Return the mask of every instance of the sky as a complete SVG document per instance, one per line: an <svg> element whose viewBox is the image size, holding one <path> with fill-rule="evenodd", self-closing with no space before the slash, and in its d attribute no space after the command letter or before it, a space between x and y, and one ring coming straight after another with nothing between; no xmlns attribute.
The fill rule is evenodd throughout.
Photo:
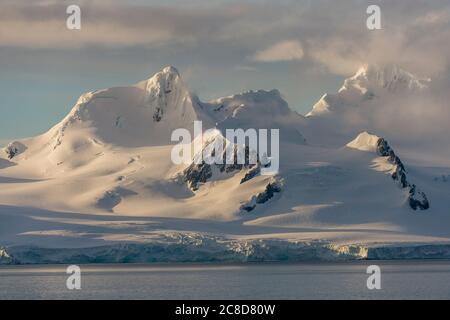
<svg viewBox="0 0 450 320"><path fill-rule="evenodd" d="M82 93L113 86L129 85L150 77L165 66L172 65L177 68L192 91L204 101L253 89L279 89L292 109L304 115L325 92L337 92L345 78L355 73L361 65L394 63L413 73L442 82L442 86L449 89L450 31L450 1L402 0L391 1L333 0L230 1L220 0L167 0L163 1L125 0L66 1L46 0L0 0L0 146L9 140L43 133L65 116ZM382 30L368 30L366 26L367 6L375 3L381 7ZM66 7L75 3L81 7L81 30L67 30L66 25Z"/></svg>

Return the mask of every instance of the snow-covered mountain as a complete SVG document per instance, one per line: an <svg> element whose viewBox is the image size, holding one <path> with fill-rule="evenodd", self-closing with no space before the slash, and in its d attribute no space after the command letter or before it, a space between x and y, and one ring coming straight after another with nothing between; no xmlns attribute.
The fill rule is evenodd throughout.
<svg viewBox="0 0 450 320"><path fill-rule="evenodd" d="M369 101L388 95L398 95L416 93L427 89L430 79L423 79L408 72L395 65L389 65L380 67L373 65L365 65L359 69L355 75L345 80L343 85L336 94L326 94L314 105L312 109L306 116L309 117L319 116L325 113L334 112L339 112L342 108L360 107Z"/></svg>
<svg viewBox="0 0 450 320"><path fill-rule="evenodd" d="M422 139L418 130L413 130L418 126L410 126L410 121L415 121L419 126L423 120L419 114L427 115L427 101L432 100L430 88L432 83L430 79L412 74L395 65L380 66L374 65L364 65L354 75L344 80L342 87L335 93L328 93L322 96L306 116L306 122L302 128L302 132L306 139L312 144L320 145L328 147L337 147L343 145L363 131L370 131L402 145L409 143L414 139ZM423 105L419 104L423 101Z"/></svg>
<svg viewBox="0 0 450 320"><path fill-rule="evenodd" d="M300 130L301 126L305 123L304 117L291 110L286 102L281 96L280 92L277 90L266 91L260 90L258 91L251 91L215 100L207 104L207 109L210 110L211 117L216 120L216 126L223 131L227 129L240 128L246 130L250 128L259 129L280 129L281 134L280 139L298 144L302 144L306 142Z"/></svg>
<svg viewBox="0 0 450 320"><path fill-rule="evenodd" d="M366 132L363 132L354 140L347 144L348 147L363 151L368 151L375 152L378 157L375 160L378 166L384 171L390 174L391 178L397 183L400 188L407 189L409 194L408 201L410 207L414 210L425 210L429 209L429 202L425 194L418 189L416 185L410 182L407 176L407 171L404 165L400 159L395 153L386 140L375 135L372 135Z"/></svg>
<svg viewBox="0 0 450 320"><path fill-rule="evenodd" d="M306 118L291 110L278 91L251 91L203 103L190 92L175 68L168 66L149 79L128 87L111 88L82 95L67 117L41 136L12 142L0 152L0 262L73 262L257 260L363 258L414 254L420 256L437 254L450 255L450 219L448 215L450 185L439 177L450 175L450 161L448 167L421 164L422 157L403 156L401 145L387 143L390 138L360 125L342 127L339 120L343 113L364 117L364 111L387 101L426 90L429 80L423 80L397 67L380 68L365 66L345 82L338 93L324 96ZM247 146L225 139L225 130L238 129L280 129L279 166L277 175L263 175L261 170L271 162ZM203 137L201 153L193 153L191 162L177 165L171 161L172 148L171 133L178 128L187 128L194 138L194 121L202 120L203 130L212 129ZM196 160L199 155L217 156L209 146L219 139L234 150L245 150L245 163L213 164ZM412 250L411 245L433 244L433 250ZM257 163L247 161L256 153ZM397 248L381 250L386 245Z"/></svg>
<svg viewBox="0 0 450 320"><path fill-rule="evenodd" d="M67 117L47 133L45 138L54 150L64 143L65 136L84 131L83 136L109 144L126 147L133 147L159 145L167 145L170 141L170 133L177 128L183 128L192 129L192 121L201 120L211 126L211 121L206 117L197 98L189 92L176 69L172 67L166 67L149 79L129 87L121 87L108 89L87 93L81 96Z"/></svg>

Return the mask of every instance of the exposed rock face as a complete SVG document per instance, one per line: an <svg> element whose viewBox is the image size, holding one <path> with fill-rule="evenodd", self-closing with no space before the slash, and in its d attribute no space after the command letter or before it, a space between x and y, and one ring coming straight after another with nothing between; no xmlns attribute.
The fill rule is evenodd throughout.
<svg viewBox="0 0 450 320"><path fill-rule="evenodd" d="M252 168L248 171L244 177L244 178L241 179L240 184L242 184L250 180L255 177L261 173L261 167L259 162L258 164L253 166L253 168Z"/></svg>
<svg viewBox="0 0 450 320"><path fill-rule="evenodd" d="M256 203L258 204L262 204L267 202L268 201L272 198L273 198L274 194L277 193L281 192L282 189L280 184L279 183L275 181L276 182L272 182L267 185L265 191L257 195L256 199Z"/></svg>
<svg viewBox="0 0 450 320"><path fill-rule="evenodd" d="M163 109L159 107L156 107L155 111L153 115L153 118L155 122L157 122L161 121L163 114Z"/></svg>
<svg viewBox="0 0 450 320"><path fill-rule="evenodd" d="M228 174L244 170L248 170L245 176L241 180L241 184L255 177L260 174L260 163L256 154L252 154L252 151L246 146L244 150L245 154L245 163L238 163L238 155L239 147L235 144L232 149L234 154L233 163L226 163L227 154L225 148L221 155L222 163L218 164L214 163L210 163L204 160L199 163L193 162L188 168L183 171L183 180L187 183L191 190L195 191L198 190L201 184L205 183L212 178L214 174ZM250 160L253 155L257 160L256 164L251 161ZM209 157L215 157L215 152L213 149Z"/></svg>
<svg viewBox="0 0 450 320"><path fill-rule="evenodd" d="M379 138L377 142L377 154L384 157L389 156L391 151L392 151L386 140L382 138Z"/></svg>
<svg viewBox="0 0 450 320"><path fill-rule="evenodd" d="M26 146L21 143L16 141L9 143L7 147L4 150L10 160L16 156L20 154L26 150Z"/></svg>
<svg viewBox="0 0 450 320"><path fill-rule="evenodd" d="M425 210L429 209L430 205L425 193L419 190L418 189L415 184L410 183L407 178L407 172L404 165L400 159L391 148L386 140L382 138L380 138L377 143L377 154L383 157L387 157L387 161L391 163L394 166L395 170L391 175L393 180L397 182L402 189L409 189L409 195L408 200L410 207L414 210Z"/></svg>
<svg viewBox="0 0 450 320"><path fill-rule="evenodd" d="M409 191L410 196L409 197L409 204L411 208L415 210L419 209L421 210L425 210L429 209L429 202L426 196L422 191L418 190L417 189L415 185L414 184L409 186L410 190Z"/></svg>
<svg viewBox="0 0 450 320"><path fill-rule="evenodd" d="M192 163L184 172L184 181L187 183L191 190L195 191L199 189L199 185L207 182L212 176L212 172L211 165L207 164L203 161L199 164Z"/></svg>
<svg viewBox="0 0 450 320"><path fill-rule="evenodd" d="M258 205L266 203L274 197L276 193L281 193L283 188L283 184L282 180L276 180L274 179L267 184L265 190L257 195L252 197L252 199L248 202L241 206L241 210L243 210L247 212L253 211L257 206Z"/></svg>

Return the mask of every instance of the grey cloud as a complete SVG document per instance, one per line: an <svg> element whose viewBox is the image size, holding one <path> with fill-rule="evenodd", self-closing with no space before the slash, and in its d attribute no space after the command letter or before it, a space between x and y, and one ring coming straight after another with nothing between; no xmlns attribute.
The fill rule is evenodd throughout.
<svg viewBox="0 0 450 320"><path fill-rule="evenodd" d="M105 46L159 45L167 43L194 43L201 39L220 34L220 30L223 26L231 23L245 13L245 6L237 8L231 6L219 11L210 9L181 9L177 7L163 6L143 6L105 5L105 2L91 2L85 1L80 3L82 18L82 29L78 31L68 31L65 26L67 15L65 11L66 5L59 3L40 2L32 5L21 3L12 5L3 5L0 14L0 24L3 31L0 35L0 46L35 48L73 48L92 45Z"/></svg>
<svg viewBox="0 0 450 320"><path fill-rule="evenodd" d="M397 63L415 72L436 74L448 67L450 52L450 7L447 1L424 2L420 0L378 1L382 11L383 31L370 31L365 28L367 1L347 0L337 2L332 0L302 1L282 1L275 3L268 1L247 1L242 3L223 1L210 2L188 1L167 1L162 5L152 1L145 6L143 1L117 1L111 0L89 1L78 1L82 9L82 31L70 31L65 28L65 8L68 2L50 1L37 1L30 5L28 1L5 1L0 12L0 46L9 47L70 49L89 46L120 47L146 46L161 47L170 46L170 50L178 50L188 47L197 47L200 55L215 54L213 49L202 51L202 47L212 46L218 51L239 46L243 56L236 64L242 64L245 57L255 56L274 45L288 41L300 41L305 57L313 63L324 65L333 73L347 75L353 73L362 63Z"/></svg>

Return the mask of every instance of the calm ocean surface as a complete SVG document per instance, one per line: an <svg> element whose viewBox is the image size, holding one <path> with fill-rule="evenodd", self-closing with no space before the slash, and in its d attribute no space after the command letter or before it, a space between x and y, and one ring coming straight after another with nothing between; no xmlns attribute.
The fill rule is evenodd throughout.
<svg viewBox="0 0 450 320"><path fill-rule="evenodd" d="M81 265L81 290L70 291L66 287L67 273L64 265L28 266L0 266L0 299L450 299L450 261L397 261L393 262L379 261L365 262L280 264L212 265ZM366 284L367 278L366 269L371 263L381 267L381 290L368 290Z"/></svg>

